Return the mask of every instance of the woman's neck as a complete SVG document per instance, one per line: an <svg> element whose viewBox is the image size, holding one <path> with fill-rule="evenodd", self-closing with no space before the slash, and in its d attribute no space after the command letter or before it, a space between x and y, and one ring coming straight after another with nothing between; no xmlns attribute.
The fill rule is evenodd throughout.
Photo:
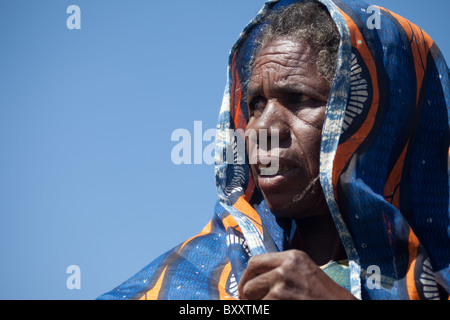
<svg viewBox="0 0 450 320"><path fill-rule="evenodd" d="M334 222L330 214L325 215L310 217L296 220L297 228L293 241L291 243L290 248L301 250L308 254L315 263L320 266L332 261L337 261L347 259L347 257L339 235Z"/></svg>

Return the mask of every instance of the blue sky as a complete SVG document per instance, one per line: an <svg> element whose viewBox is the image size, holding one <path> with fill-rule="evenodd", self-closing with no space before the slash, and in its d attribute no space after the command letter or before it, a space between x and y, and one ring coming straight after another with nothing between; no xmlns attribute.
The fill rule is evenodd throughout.
<svg viewBox="0 0 450 320"><path fill-rule="evenodd" d="M167 1L139 0L40 0L0 0L0 7L0 243L0 299L93 299L120 284L162 253L199 232L211 219L216 198L213 165L176 165L171 161L171 150L177 144L171 140L172 131L181 128L194 132L194 121L202 121L203 132L215 126L225 86L228 53L243 28L264 4L262 0ZM433 37L449 62L450 44L448 40L450 2L445 0L413 1L400 0L390 1L372 0L372 4L384 6L416 23ZM68 30L66 8L73 3L81 8L81 30ZM77 264L81 271L81 290L68 290L66 268Z"/></svg>

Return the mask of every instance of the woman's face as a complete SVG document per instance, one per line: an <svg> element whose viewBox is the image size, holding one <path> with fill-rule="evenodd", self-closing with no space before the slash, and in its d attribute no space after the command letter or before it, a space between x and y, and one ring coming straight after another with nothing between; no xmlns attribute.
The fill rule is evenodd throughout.
<svg viewBox="0 0 450 320"><path fill-rule="evenodd" d="M330 88L329 84L318 75L316 67L317 54L305 43L286 39L277 39L269 42L261 50L256 58L248 89L247 100L249 111L249 120L246 130L246 137L251 130L257 133L262 129L267 131L267 147L263 150L260 142L248 145L249 159L258 159L250 162L255 182L263 194L271 211L277 216L300 219L329 212L318 178L322 127ZM263 151L271 158L272 163L277 163L278 171L273 174L264 173L264 166L261 162ZM270 138L278 132L278 147L270 142Z"/></svg>

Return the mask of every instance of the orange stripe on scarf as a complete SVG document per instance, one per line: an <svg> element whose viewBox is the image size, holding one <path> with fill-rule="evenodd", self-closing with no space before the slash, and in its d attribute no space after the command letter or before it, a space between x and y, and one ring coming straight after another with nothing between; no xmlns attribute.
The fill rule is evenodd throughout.
<svg viewBox="0 0 450 320"><path fill-rule="evenodd" d="M368 135L373 127L378 109L379 103L379 94L377 72L376 65L364 39L357 26L350 17L341 10L341 12L349 27L351 36L352 46L357 48L365 62L370 73L372 82L373 92L372 104L369 111L366 119L358 131L345 142L339 145L336 152L333 169L333 187L336 192L337 188L337 184L342 171L357 149ZM336 199L338 198L336 193L335 195Z"/></svg>

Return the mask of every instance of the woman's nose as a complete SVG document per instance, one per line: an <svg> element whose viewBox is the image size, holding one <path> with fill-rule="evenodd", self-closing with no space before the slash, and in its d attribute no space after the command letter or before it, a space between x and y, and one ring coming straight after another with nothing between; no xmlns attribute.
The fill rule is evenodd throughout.
<svg viewBox="0 0 450 320"><path fill-rule="evenodd" d="M274 139L278 139L278 145L284 141L288 140L290 136L290 132L288 122L288 116L285 111L283 107L277 102L273 102L269 100L266 106L260 116L256 118L251 129L255 130L256 137L258 138L258 144L260 144L259 141L265 139L269 142ZM270 143L267 147L270 149Z"/></svg>

